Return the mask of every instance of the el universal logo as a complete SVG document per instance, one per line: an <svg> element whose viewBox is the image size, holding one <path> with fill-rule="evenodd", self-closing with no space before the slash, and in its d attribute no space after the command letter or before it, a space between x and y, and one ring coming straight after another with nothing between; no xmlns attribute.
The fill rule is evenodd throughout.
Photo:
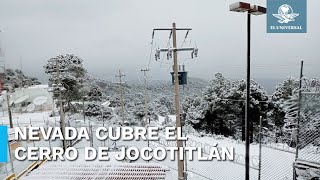
<svg viewBox="0 0 320 180"><path fill-rule="evenodd" d="M267 32L270 33L306 33L307 31L306 14L306 0L268 0L267 3L267 10L268 8L267 17Z"/></svg>
<svg viewBox="0 0 320 180"><path fill-rule="evenodd" d="M299 14L295 13L293 13L292 7L290 5L284 4L280 6L278 10L278 14L273 14L273 16L279 19L278 22L281 23L288 23L292 21L295 21L295 17L299 16Z"/></svg>

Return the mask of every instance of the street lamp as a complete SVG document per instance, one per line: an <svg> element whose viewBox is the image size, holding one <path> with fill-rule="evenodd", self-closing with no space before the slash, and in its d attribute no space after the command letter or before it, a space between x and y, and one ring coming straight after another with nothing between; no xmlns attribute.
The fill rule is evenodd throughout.
<svg viewBox="0 0 320 180"><path fill-rule="evenodd" d="M251 5L248 3L242 2L238 2L230 5L230 11L237 12L247 12L247 72L246 95L245 116L245 167L245 180L249 180L250 162L249 150L250 146L250 140L249 136L250 132L248 116L249 112L250 92L250 64L251 42L251 15L261 15L266 14L267 8L256 5Z"/></svg>

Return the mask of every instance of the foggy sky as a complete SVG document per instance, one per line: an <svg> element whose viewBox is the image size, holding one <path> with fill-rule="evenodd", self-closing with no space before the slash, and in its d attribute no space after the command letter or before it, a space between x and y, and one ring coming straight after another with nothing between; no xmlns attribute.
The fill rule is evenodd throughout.
<svg viewBox="0 0 320 180"><path fill-rule="evenodd" d="M235 2L234 0L163 0L159 1L151 0L32 0L0 0L0 24L2 44L4 50L7 67L20 68L20 60L23 69L28 75L43 76L43 66L49 58L62 54L71 53L84 59L84 65L91 74L113 80L119 68L127 74L127 79L139 79L142 75L139 69L147 67L150 61L151 75L153 79L170 79L171 61L165 60L156 63L153 52L150 60L151 44L151 36L153 28L171 27L172 22L176 22L177 27L189 27L193 29L190 33L184 47L197 45L199 49L199 56L195 59L190 59L190 52L179 53L180 64L185 64L190 76L206 79L212 78L214 73L219 72L230 78L244 78L246 73L246 14L229 12L229 4ZM320 15L319 11L320 1L316 0L307 0L307 34L266 34L266 16L252 17L252 78L259 78L283 79L289 76L299 77L300 61L305 60L305 68L304 75L308 77L320 77L320 55L319 48L320 42ZM168 32L155 33L153 48L166 47L169 34ZM178 48L183 42L184 33L178 31ZM253 0L249 2L266 6L266 0Z"/></svg>

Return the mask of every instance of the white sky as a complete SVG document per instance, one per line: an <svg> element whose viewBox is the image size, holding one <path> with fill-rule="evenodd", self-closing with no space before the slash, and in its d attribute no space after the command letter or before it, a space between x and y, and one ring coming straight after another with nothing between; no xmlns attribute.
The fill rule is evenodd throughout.
<svg viewBox="0 0 320 180"><path fill-rule="evenodd" d="M143 74L139 70L146 67L149 61L152 29L158 27L170 27L174 21L178 27L189 27L193 29L186 44L192 39L192 47L196 43L199 50L199 57L193 60L189 59L190 53L179 53L180 64L185 63L190 76L208 79L216 72L221 72L226 76L232 78L244 78L246 71L246 14L229 12L229 4L235 0L178 0L174 1L166 0L159 1L151 0L67 0L0 0L0 24L2 43L5 53L5 58L9 67L19 68L21 56L23 69L30 75L43 75L42 67L48 59L60 54L71 53L80 56L89 72L106 78L113 77L120 67L126 73L128 79L136 79ZM252 17L252 78L261 78L282 79L288 76L299 76L300 60L305 60L305 75L311 77L320 77L320 55L319 49L320 35L320 15L319 11L320 1L316 0L308 0L308 34L266 34L266 16ZM155 61L152 53L151 64L151 74L154 79L170 79L171 61L164 59L162 63ZM157 33L155 37L155 47L166 47L169 33ZM253 0L250 2L266 6L266 0ZM182 43L184 34L179 34L178 47Z"/></svg>

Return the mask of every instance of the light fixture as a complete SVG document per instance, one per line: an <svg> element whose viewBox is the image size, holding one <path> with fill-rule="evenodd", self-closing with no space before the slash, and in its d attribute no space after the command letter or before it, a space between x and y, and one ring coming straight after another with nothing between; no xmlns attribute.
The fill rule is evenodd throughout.
<svg viewBox="0 0 320 180"><path fill-rule="evenodd" d="M251 8L249 3L239 2L235 2L237 3L234 3L229 6L230 11L237 12L245 12L250 11Z"/></svg>
<svg viewBox="0 0 320 180"><path fill-rule="evenodd" d="M241 2L238 2L234 3L229 6L229 10L235 12L247 12L253 15L259 15L266 14L267 10L266 8L261 6L255 5L250 5L249 3Z"/></svg>
<svg viewBox="0 0 320 180"><path fill-rule="evenodd" d="M266 14L267 10L266 8L261 6L255 5L251 6L250 14L251 13L253 15L261 15Z"/></svg>

